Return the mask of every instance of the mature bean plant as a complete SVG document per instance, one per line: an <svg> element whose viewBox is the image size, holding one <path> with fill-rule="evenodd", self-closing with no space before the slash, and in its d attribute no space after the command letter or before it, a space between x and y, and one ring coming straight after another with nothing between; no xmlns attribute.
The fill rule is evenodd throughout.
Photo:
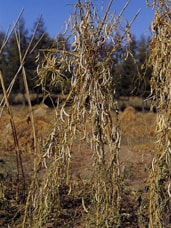
<svg viewBox="0 0 171 228"><path fill-rule="evenodd" d="M118 155L120 144L120 137L117 102L115 99L115 90L112 79L113 57L115 52L119 50L124 42L131 42L130 28L136 16L132 20L130 23L126 23L124 27L120 20L128 4L128 2L119 15L110 15L110 9L113 1L111 0L101 18L96 9L91 1L78 1L74 6L74 12L68 22L65 35L72 42L71 51L67 49L65 43L61 44L59 50L57 47L48 49L41 52L41 62L38 58L38 73L41 85L45 88L47 82L53 87L60 83L65 83L67 80L65 73L69 71L71 75L71 87L68 95L64 97L62 102L56 107L56 121L54 130L50 136L48 141L44 147L44 151L40 160L36 163L38 167L43 160L46 170L42 180L38 182L38 168L35 174L28 196L23 225L28 224L34 227L40 227L47 222L49 215L54 209L54 204L57 209L59 217L61 209L60 200L60 192L61 186L68 186L69 190L68 194L72 194L74 188L72 179L70 173L70 163L72 160L72 149L75 142L83 142L89 144L92 152L92 175L87 181L88 183L82 195L82 204L84 211L87 215L86 223L87 227L116 227L120 225L121 215L121 199L122 183L121 179ZM109 43L111 48L107 48ZM44 59L42 61L42 55L44 55ZM83 179L81 183L86 183Z"/></svg>

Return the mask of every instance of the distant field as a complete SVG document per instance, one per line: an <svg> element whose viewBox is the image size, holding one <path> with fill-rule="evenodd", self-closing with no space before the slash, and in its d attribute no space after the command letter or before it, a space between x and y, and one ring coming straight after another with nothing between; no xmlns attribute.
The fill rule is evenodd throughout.
<svg viewBox="0 0 171 228"><path fill-rule="evenodd" d="M139 97L135 97L129 96L131 97L120 97L118 101L119 105L120 106L122 111L127 107L130 106L134 107L137 111L149 111L151 108L152 101L151 99L147 99Z"/></svg>
<svg viewBox="0 0 171 228"><path fill-rule="evenodd" d="M135 97L129 96L131 97L121 97L118 99L118 103L121 111L123 111L126 107L131 106L132 106L138 111L148 111L151 109L151 105L152 101L149 99L146 100L146 99L139 97ZM20 105L27 104L26 96L24 94L18 93L16 94L12 94L9 99L11 105ZM56 106L57 101L61 102L65 99L67 95L58 94L54 94L50 96L52 97L47 97L43 102L49 106L52 106L52 103L53 101ZM40 104L43 100L43 95L41 94L30 94L30 99L32 103L32 105ZM4 95L0 94L0 100L2 100L3 96Z"/></svg>

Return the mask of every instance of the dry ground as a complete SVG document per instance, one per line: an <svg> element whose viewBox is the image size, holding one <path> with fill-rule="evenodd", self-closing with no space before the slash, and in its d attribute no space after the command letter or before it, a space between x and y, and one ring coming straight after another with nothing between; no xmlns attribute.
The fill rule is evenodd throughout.
<svg viewBox="0 0 171 228"><path fill-rule="evenodd" d="M146 180L149 174L148 172L154 153L154 142L155 138L154 134L155 124L155 114L151 112L141 113L143 112L136 112L133 107L128 107L124 112L120 113L122 137L121 146L119 157L120 158L122 174L124 178L125 189L124 190L125 193L123 197L127 203L122 203L126 214L130 214L123 219L123 227L138 227L138 223L147 224L147 210L146 206L148 186ZM7 224L15 223L20 216L20 211L17 207L15 192L16 192L16 158L9 116L5 111L0 119L0 203L0 227L8 227ZM28 181L25 185L29 184L30 175L33 170L33 156L32 149L33 139L30 121L28 118L28 107L16 106L12 107L19 143L22 150L22 156L25 175ZM71 171L75 181L85 180L91 177L92 167L92 152L88 143L81 143L77 142L72 152L71 163ZM76 200L68 199L64 192L61 194L65 196L63 202L65 213L57 222L54 220L50 222L46 227L83 227L84 218L81 203L79 199ZM34 107L35 124L39 145L42 146L53 127L55 116L54 110L49 108L44 105ZM78 213L74 221L67 213L66 208L71 209L78 212ZM141 212L139 217L136 215L141 205ZM16 227L14 224L9 227Z"/></svg>

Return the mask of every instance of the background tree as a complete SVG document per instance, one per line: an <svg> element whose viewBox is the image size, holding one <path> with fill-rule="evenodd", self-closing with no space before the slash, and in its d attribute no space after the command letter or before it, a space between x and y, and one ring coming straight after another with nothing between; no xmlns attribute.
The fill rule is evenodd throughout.
<svg viewBox="0 0 171 228"><path fill-rule="evenodd" d="M0 65L2 69L4 62L5 59L4 58L4 51L3 50L1 51L0 52ZM4 33L0 31L0 50L1 50L2 45L5 37L5 34Z"/></svg>
<svg viewBox="0 0 171 228"><path fill-rule="evenodd" d="M30 40L32 39L32 43L30 49L29 55L26 62L25 67L27 71L27 75L29 87L32 92L36 92L38 93L41 91L39 86L37 86L38 82L37 71L36 72L37 64L36 59L38 55L42 55L41 59L42 58L44 57L43 54L43 52L39 50L41 50L46 49L52 47L54 40L50 38L50 37L46 30L44 21L42 17L41 17L37 20L36 20L33 26L32 33L29 37L29 41ZM33 39L32 37L33 35Z"/></svg>
<svg viewBox="0 0 171 228"><path fill-rule="evenodd" d="M152 68L148 65L149 53L149 49L148 47L150 39L148 37L147 39L143 36L142 35L139 41L138 40L136 59L138 69L138 73L137 78L135 91L134 93L138 96L145 97L149 96L150 92L150 81L152 72Z"/></svg>
<svg viewBox="0 0 171 228"><path fill-rule="evenodd" d="M136 59L135 58L137 46L137 42L135 38L135 37L132 38L132 42L128 45L130 46L124 46L122 47L122 51L123 53L127 53L126 49L130 50L128 56L124 56L122 58L120 62L119 60L119 63L116 68L117 76L119 80L118 81L118 87L116 92L118 95L119 96L130 96L133 92L134 88L133 86L133 82L136 77L137 73ZM117 78L114 80L117 81ZM119 73L119 78L118 76ZM124 57L124 61L123 58Z"/></svg>
<svg viewBox="0 0 171 228"><path fill-rule="evenodd" d="M113 82L114 86L116 83L116 94L118 97L121 96L138 96L145 97L149 95L150 91L150 86L151 70L149 66L147 64L149 53L148 47L149 39L150 38L146 39L142 36L138 42L134 36L132 39L132 41L129 46L125 46L123 45L121 49L114 58L115 58L116 62L116 65L114 66L113 75ZM126 53L126 48L130 51L128 56L123 56L123 53Z"/></svg>
<svg viewBox="0 0 171 228"><path fill-rule="evenodd" d="M11 37L9 40L6 50L7 51L6 56L6 58L8 70L5 71L4 78L5 84L8 86L11 81L15 75L19 68L20 64L19 52L16 39L16 33L20 40L21 50L21 55L23 56L27 48L28 44L28 32L25 28L25 23L23 17L18 23L16 28ZM13 92L23 92L23 84L22 75L20 71L17 78L13 88Z"/></svg>
<svg viewBox="0 0 171 228"><path fill-rule="evenodd" d="M73 51L67 38L63 34L59 34L56 39L52 39L49 35L46 30L44 21L42 17L38 18L33 25L32 34L28 35L28 31L25 27L25 23L23 17L17 25L16 32L20 39L22 56L23 56L28 46L30 41L32 41L27 57L26 57L24 65L26 72L30 92L39 94L42 93L42 87L38 86L39 83L37 73L37 56L39 59L39 65L41 65L41 59L44 59L46 52L49 48L54 48L54 58L59 59L59 63L56 63L55 69L51 69L51 71L47 72L48 76L44 85L44 90L47 91L51 89L50 93L68 93L70 89L70 79L72 75L72 65L69 70L65 63L60 64L61 53L65 51L69 57L69 52ZM136 96L147 97L150 92L150 87L151 69L146 64L148 59L149 53L148 47L149 39L142 36L139 41L133 36L129 46L123 44L114 54L111 64L113 71L113 88L116 88L116 96ZM8 43L2 53L0 53L1 63L1 67L3 67L5 85L8 86L17 71L20 64L19 56L15 33L13 33ZM98 54L103 59L106 52L110 53L114 45L106 42L101 49L98 49ZM13 92L24 92L23 87L22 76L20 72L13 89ZM54 81L54 87L52 84L51 78L56 71L60 70L60 80ZM1 31L0 36L0 44L2 43L5 35ZM125 56L126 48L130 51L129 55Z"/></svg>
<svg viewBox="0 0 171 228"><path fill-rule="evenodd" d="M7 68L6 64L7 66L6 57L6 50L5 49L1 50L2 45L4 41L5 35L6 34L0 31L0 51L1 49L0 54L0 69L4 72L5 72ZM0 92L3 92L1 90L1 86L0 88Z"/></svg>
<svg viewBox="0 0 171 228"><path fill-rule="evenodd" d="M64 62L61 64L61 61L59 61L60 63L57 64L56 68L59 69L60 69L61 75L59 82L57 79L57 83L55 87L55 91L58 93L64 93L64 94L69 92L70 88L70 81L72 74L72 65L70 70L69 71L67 64ZM70 46L69 42L65 37L63 34L59 34L56 39L56 47L57 53L56 53L59 60L61 58L61 54L64 52L66 53L70 53Z"/></svg>

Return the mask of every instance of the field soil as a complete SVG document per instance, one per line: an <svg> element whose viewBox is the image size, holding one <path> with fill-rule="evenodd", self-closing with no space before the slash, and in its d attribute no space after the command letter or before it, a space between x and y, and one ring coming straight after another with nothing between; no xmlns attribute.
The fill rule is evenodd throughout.
<svg viewBox="0 0 171 228"><path fill-rule="evenodd" d="M155 137L154 133L156 114L151 112L137 112L133 107L129 107L120 113L121 127L121 146L119 154L119 158L121 165L121 172L124 179L123 209L122 227L138 227L139 222L145 226L148 224L148 210L147 206L148 196L148 184L147 179L149 175L149 170L155 151ZM16 182L20 179L22 182L22 172L24 172L25 184L25 188L27 192L33 172L34 164L33 142L32 127L30 121L28 107L20 106L13 106L12 109L21 155L23 171L20 166L20 177L17 172L16 149L14 145L14 139L11 128L10 117L5 109L0 119L0 227L19 227L20 218L23 213L24 199L22 202L22 196L16 195L17 189L21 186ZM80 199L70 199L63 185L61 196L61 204L63 208L63 216L56 218L55 211L46 227L74 227L79 228L84 227L86 216L82 207L82 203ZM90 145L86 143L75 142L71 156L71 172L74 180L79 182L91 178L93 162L92 161L92 153ZM49 136L54 126L55 120L55 111L49 108L45 105L38 105L33 107L33 111L35 119L35 126L40 149ZM105 146L107 151L107 144ZM73 220L73 213L75 216Z"/></svg>

